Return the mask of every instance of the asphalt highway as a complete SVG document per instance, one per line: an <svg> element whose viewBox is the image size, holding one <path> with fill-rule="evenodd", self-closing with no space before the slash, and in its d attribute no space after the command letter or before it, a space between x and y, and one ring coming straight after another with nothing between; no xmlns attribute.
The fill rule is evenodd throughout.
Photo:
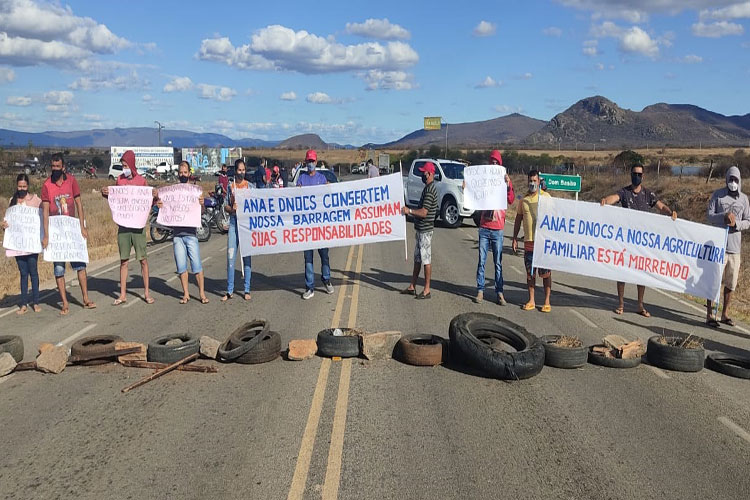
<svg viewBox="0 0 750 500"><path fill-rule="evenodd" d="M217 374L174 372L123 395L119 389L150 373L146 370L110 365L68 368L58 376L25 371L0 379L0 498L11 499L46 498L115 499L214 498L471 499L747 499L750 491L750 387L746 381L711 372L679 373L644 365L626 371L589 365L572 371L546 367L537 377L515 382L492 381L454 363L432 368L413 367L396 361L330 360L317 357L300 363L280 359L261 365L218 364ZM521 324L534 334L576 334L588 345L613 332L646 338L668 328L705 337L707 350L741 354L750 351L749 325L713 330L703 326L703 308L679 295L647 290L650 319L635 314L635 287L627 286L626 314L615 316L615 283L557 272L553 273L552 313L520 310L526 296L522 257L511 254L507 237L503 262L507 306L497 306L490 278L484 304L474 304L477 230L469 220L459 229L437 228L433 242L433 299L420 301L397 293L408 284L411 267L401 242L331 249L334 294L326 295L320 283L312 300L300 300L304 285L302 254L286 254L253 258L252 301L246 302L238 295L226 303L219 302L226 280L226 238L216 234L201 246L209 304L201 306L191 277L191 302L182 306L170 243L149 247L154 305L143 303L139 270L132 262L128 302L112 307L118 288L117 262L90 271L89 287L98 309L83 310L77 285L70 283L71 311L68 317L59 317L56 292L44 296L42 313L17 317L10 309L0 310L1 332L23 335L26 361L34 359L39 342L70 343L87 334L117 334L129 340L146 342L161 334L183 332L222 339L243 322L265 317L284 340L315 337L318 331L333 326L353 326L371 332L387 330L448 336L450 318L467 310L493 313Z"/></svg>

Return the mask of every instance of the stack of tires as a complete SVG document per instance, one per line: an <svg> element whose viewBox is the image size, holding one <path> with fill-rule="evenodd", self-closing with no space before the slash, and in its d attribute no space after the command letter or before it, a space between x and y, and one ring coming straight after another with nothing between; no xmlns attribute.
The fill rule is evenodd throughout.
<svg viewBox="0 0 750 500"><path fill-rule="evenodd" d="M261 319L246 323L233 332L218 349L218 360L226 362L234 362L242 364L258 364L271 361L279 357L281 350L281 337L279 333L270 330L270 322Z"/></svg>

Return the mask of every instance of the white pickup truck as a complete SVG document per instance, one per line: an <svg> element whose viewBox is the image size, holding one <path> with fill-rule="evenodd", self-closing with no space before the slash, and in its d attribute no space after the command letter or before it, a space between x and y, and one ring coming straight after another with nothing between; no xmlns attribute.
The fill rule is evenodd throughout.
<svg viewBox="0 0 750 500"><path fill-rule="evenodd" d="M463 217L471 217L474 212L463 207L463 184L464 180L463 171L466 165L457 161L442 159L427 159L423 158L413 160L408 172L404 172L404 189L407 206L414 208L418 205L424 185L419 170L426 162L431 162L436 165L435 180L438 196L438 216L448 227L455 228L461 225Z"/></svg>

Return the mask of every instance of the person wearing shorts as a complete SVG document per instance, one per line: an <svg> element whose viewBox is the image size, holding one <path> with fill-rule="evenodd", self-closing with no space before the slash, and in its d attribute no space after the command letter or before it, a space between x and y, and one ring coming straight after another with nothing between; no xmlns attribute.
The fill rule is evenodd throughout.
<svg viewBox="0 0 750 500"><path fill-rule="evenodd" d="M145 226L141 229L118 226L118 232L117 239L120 258L120 292L118 297L114 300L113 305L117 306L128 301L126 291L128 275L128 264L132 248L135 250L136 258L140 263L144 288L144 299L147 304L154 304L154 299L150 296L149 281L149 272L146 248L146 231ZM128 150L121 156L122 172L116 182L116 186L147 186L145 178L137 173L135 155L132 150ZM109 186L104 186L101 191L103 197L107 198L109 193Z"/></svg>
<svg viewBox="0 0 750 500"><path fill-rule="evenodd" d="M46 248L48 244L49 224L49 216L77 216L80 223L81 233L84 239L88 238L79 185L74 177L65 173L63 156L59 153L54 153L51 160L51 176L43 183L41 195L42 203L44 236L42 240L42 247ZM69 307L65 285L65 262L53 262L53 269L56 282L62 302L60 315L68 315ZM86 264L82 262L70 262L72 269L76 271L82 294L83 306L87 309L96 309L96 304L89 299L87 281Z"/></svg>
<svg viewBox="0 0 750 500"><path fill-rule="evenodd" d="M411 295L418 299L431 299L431 259L432 239L434 227L434 222L437 212L438 199L437 190L434 183L435 171L435 165L427 161L419 170L422 174L422 179L425 184L418 207L414 209L404 206L402 210L402 215L412 215L415 219L415 240L414 263L412 277L409 287L401 291L402 294ZM423 291L417 294L416 289L416 284L422 267L424 267L425 283Z"/></svg>
<svg viewBox="0 0 750 500"><path fill-rule="evenodd" d="M726 186L714 192L709 202L707 213L709 223L721 227L726 227L728 231L722 284L724 289L722 313L720 323L713 314L713 301L707 301L707 314L706 323L714 328L719 327L721 323L731 326L735 326L734 322L728 315L732 296L737 287L741 262L741 231L750 229L750 201L747 195L741 191L741 177L740 170L735 166L728 169L726 176Z"/></svg>
<svg viewBox="0 0 750 500"><path fill-rule="evenodd" d="M536 275L543 279L545 299L544 304L540 310L545 313L551 312L550 298L551 292L551 270L533 267L533 258L534 236L538 211L538 205L540 197L550 197L548 193L540 189L540 179L538 170L531 170L528 175L528 192L519 200L512 241L512 248L515 254L518 246L517 238L522 224L524 228L524 261L526 270L529 299L521 308L526 311L536 310L535 296Z"/></svg>

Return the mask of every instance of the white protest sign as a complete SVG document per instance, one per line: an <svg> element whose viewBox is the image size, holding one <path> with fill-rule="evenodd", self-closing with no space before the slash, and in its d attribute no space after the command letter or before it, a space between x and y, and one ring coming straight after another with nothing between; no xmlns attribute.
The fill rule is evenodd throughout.
<svg viewBox="0 0 750 500"><path fill-rule="evenodd" d="M507 209L507 185L505 181L506 170L505 167L498 165L477 165L464 168L464 179L465 183L464 196L464 207L470 210L503 210Z"/></svg>
<svg viewBox="0 0 750 500"><path fill-rule="evenodd" d="M176 184L158 189L158 193L163 205L159 210L157 221L159 224L170 227L195 227L197 228L201 226L201 210L199 199L202 192L201 187L190 184Z"/></svg>
<svg viewBox="0 0 750 500"><path fill-rule="evenodd" d="M540 197L534 245L533 266L681 292L713 300L717 299L725 260L726 230L680 219L673 221L670 217L616 207L549 197Z"/></svg>
<svg viewBox="0 0 750 500"><path fill-rule="evenodd" d="M108 189L108 202L111 210L113 221L118 225L122 227L137 229L144 228L147 222L151 208L153 199L153 189L150 187L138 186L110 186Z"/></svg>
<svg viewBox="0 0 750 500"><path fill-rule="evenodd" d="M245 189L235 191L237 203L237 218L241 252L242 256L290 252L322 248L401 240L406 238L406 220L401 214L404 197L402 176L397 173L375 178L316 186L275 189Z"/></svg>
<svg viewBox="0 0 750 500"><path fill-rule="evenodd" d="M86 240L82 237L79 219L74 217L59 215L59 216L49 216L49 227L48 244L44 251L44 260L50 262L89 262Z"/></svg>
<svg viewBox="0 0 750 500"><path fill-rule="evenodd" d="M3 239L3 247L8 250L37 254L42 251L41 242L42 237L41 222L41 209L23 205L15 205L7 209L4 217L9 226L5 231Z"/></svg>

